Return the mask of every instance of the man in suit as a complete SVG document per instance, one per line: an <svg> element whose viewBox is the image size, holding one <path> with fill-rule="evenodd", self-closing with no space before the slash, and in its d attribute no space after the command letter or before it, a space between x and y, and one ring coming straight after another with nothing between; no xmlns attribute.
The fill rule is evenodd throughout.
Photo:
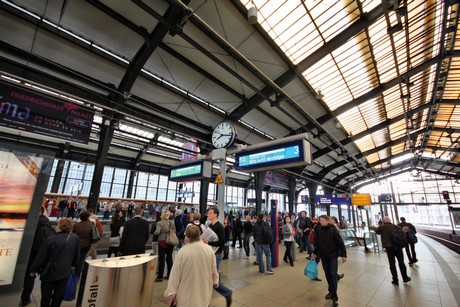
<svg viewBox="0 0 460 307"><path fill-rule="evenodd" d="M141 254L145 253L145 245L149 238L149 223L142 218L143 214L143 210L140 206L135 208L135 217L127 222L126 223L123 232L120 244L120 253L123 255L130 255Z"/></svg>

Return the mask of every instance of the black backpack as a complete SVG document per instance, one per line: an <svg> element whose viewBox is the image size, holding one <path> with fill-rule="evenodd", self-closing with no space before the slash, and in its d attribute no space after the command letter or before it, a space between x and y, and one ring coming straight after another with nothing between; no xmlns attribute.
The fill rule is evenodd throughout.
<svg viewBox="0 0 460 307"><path fill-rule="evenodd" d="M273 231L269 224L265 222L262 226L262 238L263 244L270 244L272 243L274 238Z"/></svg>
<svg viewBox="0 0 460 307"><path fill-rule="evenodd" d="M397 249L401 249L407 246L407 239L406 234L400 229L398 228L391 231L390 235L392 242L393 247Z"/></svg>

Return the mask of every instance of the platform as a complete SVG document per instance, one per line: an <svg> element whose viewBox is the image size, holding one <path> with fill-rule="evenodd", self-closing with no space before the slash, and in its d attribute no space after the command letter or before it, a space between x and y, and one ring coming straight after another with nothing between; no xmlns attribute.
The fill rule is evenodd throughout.
<svg viewBox="0 0 460 307"><path fill-rule="evenodd" d="M416 250L419 261L414 267L408 267L408 272L412 279L412 284L395 286L391 284L391 276L388 266L386 253L365 253L363 247L356 247L348 248L348 262L344 264L339 263L339 273L344 273L345 277L338 284L339 306L359 307L363 306L386 307L395 306L422 307L426 306L435 307L455 307L460 306L460 256L427 236L420 235ZM275 275L262 275L258 273L258 266L253 265L256 256L251 255L249 260L242 259L244 249L230 248L230 259L223 262L224 284L233 290L233 306L265 307L280 306L298 307L313 306L332 306L331 301L323 299L327 291L327 283L320 263L320 274L321 282L309 280L303 273L307 261L305 253L297 254L297 260L294 268L282 263L278 268L274 268ZM155 306L167 306L163 299L163 293L167 285L167 281L155 284L154 296L156 300ZM225 299L214 291L211 307L226 306ZM33 297L32 307L39 306L40 295L39 282L36 282ZM75 306L75 302L65 302L61 305L65 307ZM280 245L280 258L284 252L284 245Z"/></svg>

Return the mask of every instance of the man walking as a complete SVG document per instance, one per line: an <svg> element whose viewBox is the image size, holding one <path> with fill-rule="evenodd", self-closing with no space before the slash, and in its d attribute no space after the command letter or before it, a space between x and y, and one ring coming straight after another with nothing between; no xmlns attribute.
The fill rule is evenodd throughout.
<svg viewBox="0 0 460 307"><path fill-rule="evenodd" d="M222 271L221 270L222 256L222 252L224 248L225 240L225 233L223 225L218 221L219 214L219 210L216 208L210 208L207 215L208 219L211 223L208 227L215 232L218 237L217 241L210 242L204 239L203 242L208 244L211 246L218 247L215 253L217 269L219 276L219 285L215 288L217 292L226 298L227 307L231 306L232 300L232 290L231 290L224 286L221 280Z"/></svg>
<svg viewBox="0 0 460 307"><path fill-rule="evenodd" d="M323 268L328 284L328 294L324 297L327 299L332 299L334 307L338 305L337 285L338 283L338 256L342 257L342 264L348 260L344 243L338 231L335 226L329 223L330 218L326 215L322 215L319 219L320 226L315 227L315 248L311 257L315 259L318 255L321 259Z"/></svg>
<svg viewBox="0 0 460 307"><path fill-rule="evenodd" d="M401 217L400 219L401 223L397 225L402 228L402 230L406 233L408 245L405 247L406 253L407 256L409 261L409 265L412 267L414 263L418 262L418 260L416 256L415 247L416 242L417 244L417 237L414 235L417 233L416 229L414 225L410 223L407 223L405 217Z"/></svg>
<svg viewBox="0 0 460 307"><path fill-rule="evenodd" d="M267 274L271 275L275 273L272 271L271 255L270 242L268 242L264 235L264 227L267 227L271 229L267 222L264 221L264 217L263 213L258 213L258 221L254 224L253 229L253 236L256 243L257 253L257 260L259 267L259 273L264 273L264 269L263 254L264 253L267 259Z"/></svg>
<svg viewBox="0 0 460 307"><path fill-rule="evenodd" d="M236 241L238 240L239 246L239 248L242 248L242 242L241 235L243 231L243 225L239 215L236 215L235 221L233 229L233 239L232 246L234 249L236 245Z"/></svg>
<svg viewBox="0 0 460 307"><path fill-rule="evenodd" d="M311 230L313 226L310 218L307 217L305 211L302 211L297 225L300 236L301 243L300 246L300 251L301 253L306 250L307 251L309 255L308 259L310 258L312 251L313 253L313 248L309 240L309 235Z"/></svg>
<svg viewBox="0 0 460 307"><path fill-rule="evenodd" d="M122 255L130 255L141 254L145 253L145 245L148 240L150 235L149 228L149 223L142 218L143 210L140 206L135 208L135 217L131 220L130 220L125 224L120 244L120 251Z"/></svg>
<svg viewBox="0 0 460 307"><path fill-rule="evenodd" d="M392 236L392 232L402 231L400 227L391 223L390 217L385 216L383 220L383 224L374 231L381 236L382 245L386 250L387 255L392 276L392 284L397 285L399 284L397 270L396 271L395 257L398 261L400 270L404 283L407 284L412 280L407 274L407 269L404 263L404 258L402 248L397 246L393 243Z"/></svg>

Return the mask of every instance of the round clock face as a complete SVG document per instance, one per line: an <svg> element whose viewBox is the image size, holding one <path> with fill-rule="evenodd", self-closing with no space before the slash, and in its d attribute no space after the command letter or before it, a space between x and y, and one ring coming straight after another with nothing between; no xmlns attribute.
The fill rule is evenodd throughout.
<svg viewBox="0 0 460 307"><path fill-rule="evenodd" d="M222 122L215 128L212 134L212 144L217 148L224 148L230 146L234 141L236 137L236 131L235 127L231 124L227 122Z"/></svg>

